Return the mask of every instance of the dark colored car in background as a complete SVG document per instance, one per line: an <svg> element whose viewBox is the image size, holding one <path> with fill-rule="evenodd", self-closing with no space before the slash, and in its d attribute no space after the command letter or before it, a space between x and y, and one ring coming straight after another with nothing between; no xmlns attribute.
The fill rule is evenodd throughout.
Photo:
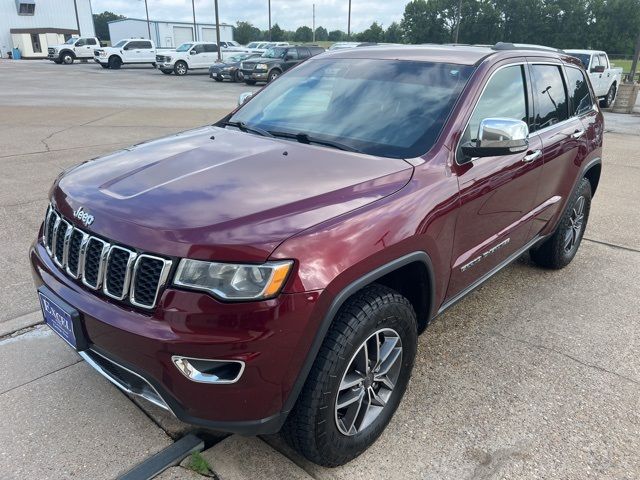
<svg viewBox="0 0 640 480"><path fill-rule="evenodd" d="M240 52L228 58L226 61L213 64L209 69L209 77L221 83L224 80L229 80L233 82L242 82L244 78L243 74L239 67L242 61L255 58L259 58L262 54L250 53L240 53Z"/></svg>
<svg viewBox="0 0 640 480"><path fill-rule="evenodd" d="M295 66L309 58L324 52L324 48L316 46L290 46L288 47L275 47L268 50L259 58L241 62L241 68L245 83L252 86L258 82L270 82L292 67Z"/></svg>
<svg viewBox="0 0 640 480"><path fill-rule="evenodd" d="M417 337L437 316L528 250L534 263L556 270L571 262L579 248L601 172L603 117L579 60L547 49L499 44L493 47L453 46L372 47L341 50L308 60L260 91L218 123L129 148L66 170L54 183L45 220L29 254L46 323L99 372L123 390L136 394L174 413L180 420L215 430L254 435L282 431L288 442L310 460L329 467L344 463L362 453L382 433L400 403L409 380L417 350Z"/></svg>

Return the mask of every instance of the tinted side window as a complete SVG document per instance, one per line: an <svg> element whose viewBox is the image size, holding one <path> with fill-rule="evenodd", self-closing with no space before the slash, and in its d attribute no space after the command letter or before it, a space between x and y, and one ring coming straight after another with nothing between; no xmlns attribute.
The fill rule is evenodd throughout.
<svg viewBox="0 0 640 480"><path fill-rule="evenodd" d="M306 48L300 48L296 49L298 50L299 59L305 59L310 57L310 54L308 49Z"/></svg>
<svg viewBox="0 0 640 480"><path fill-rule="evenodd" d="M200 44L195 46L194 46L192 50L197 54L205 53L204 52L205 50L204 45Z"/></svg>
<svg viewBox="0 0 640 480"><path fill-rule="evenodd" d="M96 45L96 40L92 38L88 38L90 39L87 39L87 45Z"/></svg>
<svg viewBox="0 0 640 480"><path fill-rule="evenodd" d="M297 60L298 58L298 53L296 48L291 48L287 50L285 54L285 58L288 60Z"/></svg>
<svg viewBox="0 0 640 480"><path fill-rule="evenodd" d="M551 65L537 65L533 64L531 69L533 84L533 92L535 100L536 110L534 125L533 130L539 130L556 124L568 118L568 103L563 80L559 66Z"/></svg>
<svg viewBox="0 0 640 480"><path fill-rule="evenodd" d="M139 48L146 49L152 49L152 47L151 42L145 41L147 42L143 41L144 42L139 42L140 45Z"/></svg>
<svg viewBox="0 0 640 480"><path fill-rule="evenodd" d="M590 110L594 104L587 81L582 71L576 68L566 67L569 96L571 101L571 116L580 115Z"/></svg>
<svg viewBox="0 0 640 480"><path fill-rule="evenodd" d="M86 40L84 39L79 39L75 44L76 47L85 46L86 44Z"/></svg>
<svg viewBox="0 0 640 480"><path fill-rule="evenodd" d="M314 56L324 52L324 49L320 47L310 47L309 49L312 56Z"/></svg>
<svg viewBox="0 0 640 480"><path fill-rule="evenodd" d="M527 121L527 109L526 92L523 68L520 64L499 69L490 79L476 106L463 137L463 143L470 140L476 140L480 123L485 118L508 118Z"/></svg>
<svg viewBox="0 0 640 480"><path fill-rule="evenodd" d="M207 52L211 53L212 52L217 52L218 50L218 46L214 44L205 44L204 47L204 51Z"/></svg>

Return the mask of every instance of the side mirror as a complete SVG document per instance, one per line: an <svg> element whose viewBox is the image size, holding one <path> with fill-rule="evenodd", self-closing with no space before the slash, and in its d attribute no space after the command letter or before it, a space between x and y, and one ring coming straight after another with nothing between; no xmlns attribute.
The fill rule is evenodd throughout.
<svg viewBox="0 0 640 480"><path fill-rule="evenodd" d="M477 157L500 156L518 153L528 150L528 136L529 132L527 124L520 120L501 118L488 118L481 121L478 132L477 140L468 142L462 145L462 151L466 157L472 158Z"/></svg>
<svg viewBox="0 0 640 480"><path fill-rule="evenodd" d="M601 65L597 65L599 66L596 66L591 69L591 73L603 73L605 70L605 66Z"/></svg>
<svg viewBox="0 0 640 480"><path fill-rule="evenodd" d="M238 106L241 106L249 100L254 94L253 92L245 92L241 94L240 93L238 100Z"/></svg>
<svg viewBox="0 0 640 480"><path fill-rule="evenodd" d="M194 50L190 50L190 55L195 55L198 53Z"/></svg>
<svg viewBox="0 0 640 480"><path fill-rule="evenodd" d="M125 51L130 49L128 45L126 46L125 47L124 45L123 50L125 50Z"/></svg>

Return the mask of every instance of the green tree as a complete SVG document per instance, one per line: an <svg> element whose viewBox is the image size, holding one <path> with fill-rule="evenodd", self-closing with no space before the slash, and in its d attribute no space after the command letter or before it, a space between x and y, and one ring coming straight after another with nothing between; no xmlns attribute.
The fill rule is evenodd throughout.
<svg viewBox="0 0 640 480"><path fill-rule="evenodd" d="M297 29L295 33L294 40L297 42L311 42L313 37L313 32L311 28L307 26L302 26Z"/></svg>
<svg viewBox="0 0 640 480"><path fill-rule="evenodd" d="M102 41L110 41L110 33L108 27L108 22L116 20L125 18L124 16L120 15L114 13L109 11L106 11L101 13L93 15L93 19L95 32L98 39Z"/></svg>
<svg viewBox="0 0 640 480"><path fill-rule="evenodd" d="M284 41L285 39L285 33L277 23L276 22L273 26L272 24L271 33L271 40L274 41Z"/></svg>
<svg viewBox="0 0 640 480"><path fill-rule="evenodd" d="M361 42L369 42L378 43L384 41L384 30L381 25L374 21L370 27L364 31L356 35L356 39Z"/></svg>
<svg viewBox="0 0 640 480"><path fill-rule="evenodd" d="M384 35L384 41L388 43L403 43L402 31L401 27L397 22L393 22L387 29Z"/></svg>
<svg viewBox="0 0 640 480"><path fill-rule="evenodd" d="M338 42L343 41L346 37L346 33L340 30L335 30L328 33L328 40L334 42Z"/></svg>
<svg viewBox="0 0 640 480"><path fill-rule="evenodd" d="M442 13L445 1L441 0L412 0L406 5L401 25L404 38L410 43L444 43L449 41L450 30L447 28L446 19Z"/></svg>
<svg viewBox="0 0 640 480"><path fill-rule="evenodd" d="M252 23L241 21L237 21L234 33L234 37L237 42L241 44L246 44L252 41L260 40L263 36L261 30L251 24Z"/></svg>
<svg viewBox="0 0 640 480"><path fill-rule="evenodd" d="M315 40L318 41L327 41L329 38L329 33L324 27L320 26L316 28L315 35Z"/></svg>

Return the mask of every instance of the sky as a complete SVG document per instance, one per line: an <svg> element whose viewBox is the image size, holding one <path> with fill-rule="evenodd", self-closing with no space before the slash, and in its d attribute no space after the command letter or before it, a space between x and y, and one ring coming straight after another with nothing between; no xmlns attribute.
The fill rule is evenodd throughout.
<svg viewBox="0 0 640 480"><path fill-rule="evenodd" d="M302 25L312 26L312 4L316 4L316 26L322 26L330 30L347 30L348 0L271 0L272 22L287 30L293 30ZM406 4L410 0L352 0L352 32L359 32L369 27L374 20L386 27L394 21L400 21ZM234 24L238 21L247 21L264 30L268 28L268 0L218 0L220 17L222 22ZM193 21L191 0L147 0L150 19L155 20L180 21ZM107 11L133 18L145 18L144 0L91 0L93 13ZM215 19L213 0L195 0L197 22L213 23Z"/></svg>

